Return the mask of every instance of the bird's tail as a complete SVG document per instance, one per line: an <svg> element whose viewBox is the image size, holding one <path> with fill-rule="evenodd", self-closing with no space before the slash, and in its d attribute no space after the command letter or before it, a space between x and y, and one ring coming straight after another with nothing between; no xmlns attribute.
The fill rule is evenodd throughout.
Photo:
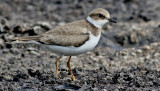
<svg viewBox="0 0 160 91"><path fill-rule="evenodd" d="M20 37L14 38L12 42L11 43L11 44L18 43L25 43L31 41L36 41L34 42L39 41L39 36L30 36L28 37Z"/></svg>
<svg viewBox="0 0 160 91"><path fill-rule="evenodd" d="M39 41L39 36L30 36L28 37L20 37L16 38L16 40L21 41Z"/></svg>

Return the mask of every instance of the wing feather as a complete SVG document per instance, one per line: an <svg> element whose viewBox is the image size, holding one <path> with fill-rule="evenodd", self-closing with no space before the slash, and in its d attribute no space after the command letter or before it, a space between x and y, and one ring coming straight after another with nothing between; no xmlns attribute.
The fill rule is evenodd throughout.
<svg viewBox="0 0 160 91"><path fill-rule="evenodd" d="M44 34L42 34L42 37L38 40L42 43L50 45L68 46L73 46L77 47L80 46L86 42L89 38L89 31L88 33L87 28L76 25L74 26L71 24L67 24L63 26L59 26L55 28L54 29L49 31Z"/></svg>

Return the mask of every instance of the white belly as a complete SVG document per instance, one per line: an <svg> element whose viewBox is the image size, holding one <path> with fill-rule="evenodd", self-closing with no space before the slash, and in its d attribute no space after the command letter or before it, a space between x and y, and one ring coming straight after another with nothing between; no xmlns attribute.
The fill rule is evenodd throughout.
<svg viewBox="0 0 160 91"><path fill-rule="evenodd" d="M86 42L84 42L86 43L78 47L70 46L66 47L51 45L45 45L48 47L54 52L60 55L62 55L62 54L66 56L72 56L80 54L91 50L97 45L101 35L101 33L97 36L95 36L90 33L89 40Z"/></svg>

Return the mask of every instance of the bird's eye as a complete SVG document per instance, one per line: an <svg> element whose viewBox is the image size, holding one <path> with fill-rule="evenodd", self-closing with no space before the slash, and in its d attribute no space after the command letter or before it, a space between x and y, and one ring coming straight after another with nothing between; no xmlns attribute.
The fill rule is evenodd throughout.
<svg viewBox="0 0 160 91"><path fill-rule="evenodd" d="M98 17L102 19L106 18L105 17L104 15L100 14L98 14Z"/></svg>

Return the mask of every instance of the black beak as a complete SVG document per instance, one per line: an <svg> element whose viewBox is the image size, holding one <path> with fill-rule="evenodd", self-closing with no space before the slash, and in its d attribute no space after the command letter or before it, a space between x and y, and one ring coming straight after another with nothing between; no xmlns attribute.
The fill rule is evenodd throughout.
<svg viewBox="0 0 160 91"><path fill-rule="evenodd" d="M118 22L110 18L109 21L110 22L116 23Z"/></svg>

